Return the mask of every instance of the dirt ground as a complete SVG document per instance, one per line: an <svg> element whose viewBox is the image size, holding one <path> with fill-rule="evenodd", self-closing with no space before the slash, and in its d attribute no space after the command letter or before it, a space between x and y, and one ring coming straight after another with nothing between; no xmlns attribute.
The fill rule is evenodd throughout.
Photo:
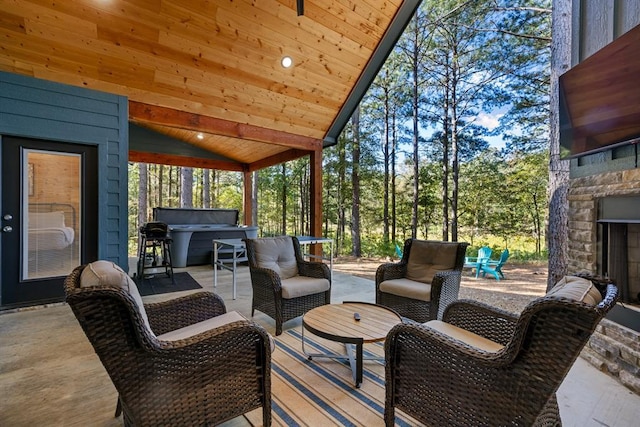
<svg viewBox="0 0 640 427"><path fill-rule="evenodd" d="M502 268L505 278L498 281L491 277L475 278L475 271L464 269L459 298L478 300L517 314L533 299L545 294L547 283L547 263L508 263ZM342 257L334 259L334 270L369 279L375 281L375 273L378 266L383 263L393 261L386 259Z"/></svg>

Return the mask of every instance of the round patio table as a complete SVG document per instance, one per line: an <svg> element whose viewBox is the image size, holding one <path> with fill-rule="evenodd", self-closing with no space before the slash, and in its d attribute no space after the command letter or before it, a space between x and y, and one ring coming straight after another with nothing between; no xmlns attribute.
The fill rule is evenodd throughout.
<svg viewBox="0 0 640 427"><path fill-rule="evenodd" d="M401 322L401 317L393 310L383 306L364 302L345 302L341 304L330 304L317 307L307 312L302 318L302 345L303 353L311 360L315 357L349 360L356 388L361 386L363 375L363 360L379 360L380 358L363 358L363 344L383 341L392 327ZM305 349L305 329L317 336L336 342L344 343L346 350L346 354L321 353L307 353ZM360 319L356 320L356 312Z"/></svg>

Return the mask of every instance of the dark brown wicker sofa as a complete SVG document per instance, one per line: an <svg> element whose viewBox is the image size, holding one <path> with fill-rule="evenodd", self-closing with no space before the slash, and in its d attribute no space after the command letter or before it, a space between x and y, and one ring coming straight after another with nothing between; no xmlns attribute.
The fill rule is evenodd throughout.
<svg viewBox="0 0 640 427"><path fill-rule="evenodd" d="M98 261L87 265L78 267L65 279L66 299L119 393L117 416L122 409L125 426L177 426L214 425L261 407L265 427L271 424L271 338L263 328L234 312L227 313L221 297L209 292L200 292L158 303L143 304L135 284L117 265L106 261Z"/></svg>
<svg viewBox="0 0 640 427"><path fill-rule="evenodd" d="M448 242L412 239L406 239L401 262L381 264L376 271L376 303L392 308L402 316L418 322L425 322L432 319L441 318L446 306L458 298L459 291L466 250L468 243L462 242Z"/></svg>
<svg viewBox="0 0 640 427"><path fill-rule="evenodd" d="M544 296L533 301L517 316L478 302L462 300L452 303L445 312L443 321L435 320L420 324L404 324L394 327L388 335L385 343L386 365L386 389L385 422L388 427L394 424L395 410L399 409L428 425L437 426L506 426L561 425L555 393L599 322L616 302L617 286L568 275Z"/></svg>
<svg viewBox="0 0 640 427"><path fill-rule="evenodd" d="M282 323L300 316L313 308L330 303L331 285L331 272L325 264L317 262L307 262L303 258L298 239L291 236L279 236L270 238L250 239L245 239L253 291L252 308L252 316L257 309L275 319L276 329L276 335L280 335L282 331Z"/></svg>

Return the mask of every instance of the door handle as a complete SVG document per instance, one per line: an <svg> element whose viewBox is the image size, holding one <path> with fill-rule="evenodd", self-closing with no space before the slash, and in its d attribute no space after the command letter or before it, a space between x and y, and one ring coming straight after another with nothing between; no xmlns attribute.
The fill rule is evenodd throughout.
<svg viewBox="0 0 640 427"><path fill-rule="evenodd" d="M13 228L12 227L7 225L2 228L2 231L6 233L9 233L13 231Z"/></svg>

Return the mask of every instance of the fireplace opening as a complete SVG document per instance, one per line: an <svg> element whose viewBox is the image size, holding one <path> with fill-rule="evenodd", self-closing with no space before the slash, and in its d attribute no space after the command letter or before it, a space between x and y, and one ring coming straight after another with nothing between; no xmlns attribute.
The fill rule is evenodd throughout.
<svg viewBox="0 0 640 427"><path fill-rule="evenodd" d="M634 305L640 305L640 223L621 223L607 222L602 224L602 261L600 274L613 280L619 288L621 302Z"/></svg>
<svg viewBox="0 0 640 427"><path fill-rule="evenodd" d="M640 332L640 196L636 197L609 197L599 200L598 223L598 274L611 279L619 287L620 303L610 313L607 317L616 322Z"/></svg>

